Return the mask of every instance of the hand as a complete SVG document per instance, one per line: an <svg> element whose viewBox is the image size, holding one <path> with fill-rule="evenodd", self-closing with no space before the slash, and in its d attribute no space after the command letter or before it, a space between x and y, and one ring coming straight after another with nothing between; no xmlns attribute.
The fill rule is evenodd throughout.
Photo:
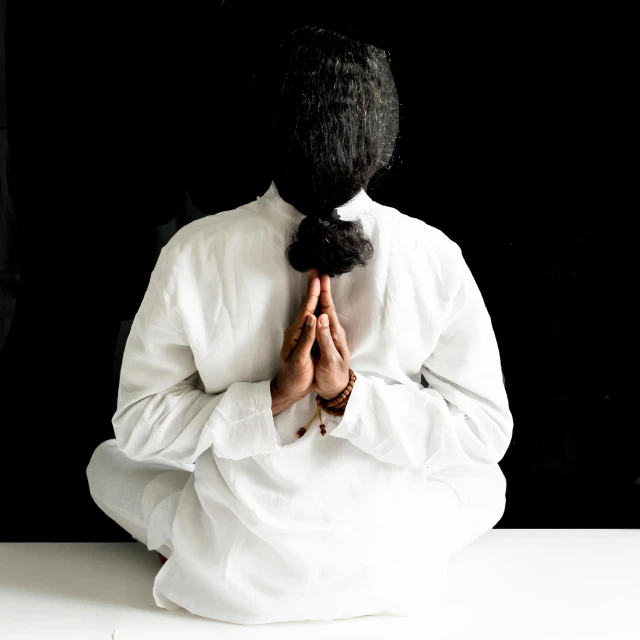
<svg viewBox="0 0 640 640"><path fill-rule="evenodd" d="M320 297L320 308L321 312L316 329L316 340L319 346L319 355L315 360L315 375L313 383L313 388L320 397L330 400L338 396L349 384L350 353L347 343L346 333L339 321L337 312L333 302L328 274L321 274L320 279L321 286ZM319 321L323 318L328 318L328 326L322 326Z"/></svg>
<svg viewBox="0 0 640 640"><path fill-rule="evenodd" d="M311 392L314 375L314 363L311 352L316 336L316 324L315 311L318 304L320 285L316 270L312 270L309 275L307 296L297 317L284 333L284 338L280 356L280 370L277 376L272 382L272 393L274 390L293 404ZM311 319L311 324L306 324L307 319Z"/></svg>

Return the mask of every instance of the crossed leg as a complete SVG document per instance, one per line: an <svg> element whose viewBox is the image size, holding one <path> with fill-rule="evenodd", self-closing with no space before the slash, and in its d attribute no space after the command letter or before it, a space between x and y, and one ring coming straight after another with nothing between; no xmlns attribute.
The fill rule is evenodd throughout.
<svg viewBox="0 0 640 640"><path fill-rule="evenodd" d="M148 532L150 519L160 506L153 523L165 529L159 534L166 543L156 548L162 563L172 554L171 537L171 508L166 508L166 518L163 509L174 498L174 503L191 476L194 465L179 465L165 462L135 461L128 458L118 449L115 438L104 442L95 449L87 469L90 492L98 507L139 541L149 547ZM448 468L428 476L428 482L435 483L428 492L427 503L420 507L435 515L433 525L441 531L442 553L452 558L480 536L492 528L501 518L505 510L506 480L498 464L476 469L461 467Z"/></svg>

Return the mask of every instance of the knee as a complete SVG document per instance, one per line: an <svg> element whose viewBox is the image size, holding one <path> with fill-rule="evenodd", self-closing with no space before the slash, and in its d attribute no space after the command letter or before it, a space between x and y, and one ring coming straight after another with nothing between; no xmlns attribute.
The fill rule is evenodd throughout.
<svg viewBox="0 0 640 640"><path fill-rule="evenodd" d="M506 479L498 464L489 468L487 480L487 505L490 518L493 526L499 522L503 516L506 508L506 490L507 486Z"/></svg>
<svg viewBox="0 0 640 640"><path fill-rule="evenodd" d="M454 489L457 493L462 508L482 515L482 518L488 526L493 526L502 518L506 505L506 479L498 464L471 469L465 468L458 468L452 471L453 475L451 479Z"/></svg>
<svg viewBox="0 0 640 640"><path fill-rule="evenodd" d="M86 473L90 492L93 496L98 491L103 479L108 472L109 462L119 451L115 439L110 439L97 446L92 455L86 469Z"/></svg>
<svg viewBox="0 0 640 640"><path fill-rule="evenodd" d="M506 479L498 464L480 470L475 479L477 485L470 503L469 518L472 523L470 536L474 539L494 528L497 523L502 519L506 508Z"/></svg>

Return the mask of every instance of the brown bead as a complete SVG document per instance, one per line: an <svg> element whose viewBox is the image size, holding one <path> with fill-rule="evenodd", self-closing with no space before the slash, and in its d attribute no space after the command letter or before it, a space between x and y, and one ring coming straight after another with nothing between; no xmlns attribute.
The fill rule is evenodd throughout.
<svg viewBox="0 0 640 640"><path fill-rule="evenodd" d="M297 434L298 438L299 438L306 433L306 429L305 427L301 427L298 431Z"/></svg>
<svg viewBox="0 0 640 640"><path fill-rule="evenodd" d="M342 402L346 396L343 394L342 394L328 404L328 406L333 407Z"/></svg>

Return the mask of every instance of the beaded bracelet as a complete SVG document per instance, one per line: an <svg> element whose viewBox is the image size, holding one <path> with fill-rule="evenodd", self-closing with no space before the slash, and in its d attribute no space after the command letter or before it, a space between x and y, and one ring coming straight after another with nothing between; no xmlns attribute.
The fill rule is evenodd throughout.
<svg viewBox="0 0 640 640"><path fill-rule="evenodd" d="M326 434L326 428L322 421L322 410L324 410L327 414L340 417L343 416L350 395L356 380L356 376L352 369L349 369L350 379L348 384L344 391L335 398L331 400L327 400L318 396L316 397L317 411L313 418L308 422L306 426L300 428L297 433L298 439L306 433L307 427L311 424L317 415L320 420L320 429L323 436Z"/></svg>
<svg viewBox="0 0 640 640"><path fill-rule="evenodd" d="M322 401L325 406L329 408L341 408L346 406L347 399L351 392L356 379L355 373L350 369L349 371L350 375L350 379L347 388L338 396L332 400L326 401Z"/></svg>

